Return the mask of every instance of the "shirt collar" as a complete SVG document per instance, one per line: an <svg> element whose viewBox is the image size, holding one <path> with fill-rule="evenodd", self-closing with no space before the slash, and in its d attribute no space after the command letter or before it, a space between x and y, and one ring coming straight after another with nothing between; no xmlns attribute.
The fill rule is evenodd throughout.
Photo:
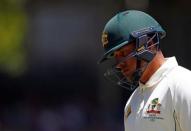
<svg viewBox="0 0 191 131"><path fill-rule="evenodd" d="M144 90L145 88L152 87L157 84L158 84L159 81L163 79L161 78L165 78L163 77L166 76L169 72L170 71L175 67L179 65L178 64L177 61L175 57L171 57L169 58L165 58L165 63L154 73L146 83L146 84L139 83L139 87L143 89Z"/></svg>

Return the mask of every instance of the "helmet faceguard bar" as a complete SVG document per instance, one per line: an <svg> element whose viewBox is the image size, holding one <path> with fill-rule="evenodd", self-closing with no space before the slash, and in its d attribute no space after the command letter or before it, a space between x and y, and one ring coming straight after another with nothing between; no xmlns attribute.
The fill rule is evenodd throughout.
<svg viewBox="0 0 191 131"><path fill-rule="evenodd" d="M136 38L139 40L136 40L136 49L129 54L129 55L118 60L117 64L118 64L127 60L130 58L135 57L139 57L139 58L144 60L148 62L150 62L154 56L154 54L149 50L153 47L156 46L157 48L158 51L159 43L158 33L156 33L152 35L151 38L146 35L140 36L142 37ZM149 45L149 43L152 41L154 41L154 43ZM146 38L146 40L148 41L144 42ZM142 43L143 42L145 43Z"/></svg>
<svg viewBox="0 0 191 131"><path fill-rule="evenodd" d="M134 30L131 34L132 37L137 38L146 34L149 34L157 32L156 27L152 26L150 27L145 28L135 31Z"/></svg>
<svg viewBox="0 0 191 131"><path fill-rule="evenodd" d="M122 74L122 72L114 66L112 66L109 70L108 68L104 74L104 77L111 82L118 85L119 86L120 86L130 91L132 91L136 88L138 87L139 83L139 76L140 76L143 69L146 68L147 65L142 66L144 67L139 68L133 73L132 80L131 80Z"/></svg>
<svg viewBox="0 0 191 131"><path fill-rule="evenodd" d="M113 67L109 69L104 73L105 78L111 82L120 86L130 91L133 91L137 86L126 77L123 75L119 69L116 69L116 67Z"/></svg>

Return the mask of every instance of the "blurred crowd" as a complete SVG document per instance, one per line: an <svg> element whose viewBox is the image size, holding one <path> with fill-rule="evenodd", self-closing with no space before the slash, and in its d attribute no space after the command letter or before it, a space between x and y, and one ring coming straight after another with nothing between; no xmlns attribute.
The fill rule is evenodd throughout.
<svg viewBox="0 0 191 131"><path fill-rule="evenodd" d="M24 101L18 101L13 104L7 104L1 107L0 124L0 130L3 131L119 131L123 130L123 119L122 115L119 115L120 109L119 112L115 114L105 110L105 112L99 105L91 103L86 100L79 99L77 100L63 102L51 102L54 104L50 104L48 98L47 101L42 103L43 102L30 102L26 100Z"/></svg>

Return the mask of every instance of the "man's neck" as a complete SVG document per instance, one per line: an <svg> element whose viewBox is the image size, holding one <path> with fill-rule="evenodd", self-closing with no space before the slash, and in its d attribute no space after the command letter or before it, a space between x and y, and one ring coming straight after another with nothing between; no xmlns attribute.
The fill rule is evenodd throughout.
<svg viewBox="0 0 191 131"><path fill-rule="evenodd" d="M162 67L161 66L165 61L165 59L161 51L158 51L156 55L153 59L148 65L142 75L140 79L140 82L144 84L148 81L151 76L158 70L158 68Z"/></svg>

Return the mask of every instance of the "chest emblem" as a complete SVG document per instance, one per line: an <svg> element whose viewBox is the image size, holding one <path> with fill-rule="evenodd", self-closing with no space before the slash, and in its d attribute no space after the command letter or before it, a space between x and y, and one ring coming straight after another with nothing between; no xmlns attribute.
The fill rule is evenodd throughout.
<svg viewBox="0 0 191 131"><path fill-rule="evenodd" d="M159 102L159 98L156 98L151 101L151 102L148 106L146 110L146 116L143 118L146 118L150 120L151 121L155 121L157 119L165 119L161 117L160 116L161 112L161 108L162 104Z"/></svg>
<svg viewBox="0 0 191 131"><path fill-rule="evenodd" d="M161 105L159 102L159 98L156 98L152 100L150 104L149 104L146 112L148 113L146 114L160 114L161 113L160 109Z"/></svg>

